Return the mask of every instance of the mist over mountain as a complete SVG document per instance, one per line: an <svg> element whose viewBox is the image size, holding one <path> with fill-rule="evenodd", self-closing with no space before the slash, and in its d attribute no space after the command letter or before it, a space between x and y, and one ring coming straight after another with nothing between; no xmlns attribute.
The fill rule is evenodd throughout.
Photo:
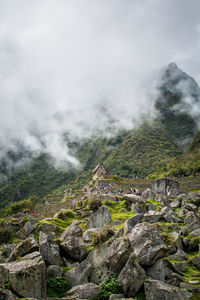
<svg viewBox="0 0 200 300"><path fill-rule="evenodd" d="M170 63L167 67L163 68L159 82L157 84L158 93L157 97L155 101L155 107L158 112L158 116L162 123L166 128L169 132L171 136L178 144L187 146L195 132L196 132L200 125L200 90L198 85L196 81L190 76L177 67L176 63Z"/></svg>

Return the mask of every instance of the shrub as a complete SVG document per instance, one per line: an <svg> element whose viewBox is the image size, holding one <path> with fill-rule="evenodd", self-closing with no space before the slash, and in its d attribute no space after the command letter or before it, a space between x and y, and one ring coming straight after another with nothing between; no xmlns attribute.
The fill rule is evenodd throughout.
<svg viewBox="0 0 200 300"><path fill-rule="evenodd" d="M0 230L0 244L8 243L12 241L13 235L11 231L4 229L6 230Z"/></svg>
<svg viewBox="0 0 200 300"><path fill-rule="evenodd" d="M97 199L90 199L88 204L88 208L93 211L95 212L96 211L102 206L102 204L101 200Z"/></svg>
<svg viewBox="0 0 200 300"><path fill-rule="evenodd" d="M75 217L75 213L70 209L65 210L61 211L60 211L57 216L57 218L62 219L60 220L64 220L68 218L74 218Z"/></svg>
<svg viewBox="0 0 200 300"><path fill-rule="evenodd" d="M63 297L65 295L69 288L67 282L65 278L61 277L54 278L52 277L47 280L47 297Z"/></svg>
<svg viewBox="0 0 200 300"><path fill-rule="evenodd" d="M122 292L122 291L121 287L117 281L117 276L118 275L114 274L104 280L100 285L102 289L100 294L94 299L97 300L105 300L109 299L110 295L113 294L121 294Z"/></svg>

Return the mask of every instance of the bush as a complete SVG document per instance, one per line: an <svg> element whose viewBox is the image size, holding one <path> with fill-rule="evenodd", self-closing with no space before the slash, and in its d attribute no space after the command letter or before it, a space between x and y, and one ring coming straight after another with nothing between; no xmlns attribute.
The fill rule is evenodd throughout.
<svg viewBox="0 0 200 300"><path fill-rule="evenodd" d="M102 204L101 200L97 199L91 199L90 201L89 199L88 207L89 209L95 212L96 211L102 206Z"/></svg>
<svg viewBox="0 0 200 300"><path fill-rule="evenodd" d="M109 299L110 295L113 294L121 294L122 292L122 291L121 287L117 281L117 276L118 275L114 274L113 275L105 279L100 285L102 289L100 294L94 299L97 300L105 300Z"/></svg>
<svg viewBox="0 0 200 300"><path fill-rule="evenodd" d="M57 218L62 219L60 220L64 220L68 218L74 218L75 217L75 213L70 209L65 210L61 211L60 211L57 216Z"/></svg>
<svg viewBox="0 0 200 300"><path fill-rule="evenodd" d="M11 231L7 230L0 230L0 244L9 243L12 241L13 235Z"/></svg>
<svg viewBox="0 0 200 300"><path fill-rule="evenodd" d="M54 278L52 277L47 280L47 297L64 297L69 288L69 287L65 278L61 277Z"/></svg>

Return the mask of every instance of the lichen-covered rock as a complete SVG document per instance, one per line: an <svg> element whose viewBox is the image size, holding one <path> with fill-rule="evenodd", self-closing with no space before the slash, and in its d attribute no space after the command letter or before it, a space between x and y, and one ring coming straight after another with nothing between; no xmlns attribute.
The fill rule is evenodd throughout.
<svg viewBox="0 0 200 300"><path fill-rule="evenodd" d="M90 276L91 270L91 266L87 261L83 261L83 262L77 265L70 270L65 273L64 276L66 279L70 288L71 288L74 286L88 283L88 277Z"/></svg>
<svg viewBox="0 0 200 300"><path fill-rule="evenodd" d="M179 183L177 181L167 178L160 178L153 181L151 187L152 191L156 193L162 193L163 195L167 195L172 196L170 197L177 196L180 192L179 187Z"/></svg>
<svg viewBox="0 0 200 300"><path fill-rule="evenodd" d="M46 234L50 236L52 235L56 235L55 234L58 230L58 226L53 224L48 223L46 222L42 222L40 226L40 230ZM46 219L42 220L44 221Z"/></svg>
<svg viewBox="0 0 200 300"><path fill-rule="evenodd" d="M45 233L41 232L40 231L39 240L40 252L47 266L48 265L63 265L63 261L60 255L60 253L59 246L56 244L52 244L49 242L49 238Z"/></svg>
<svg viewBox="0 0 200 300"><path fill-rule="evenodd" d="M87 283L87 284L75 286L67 292L67 296L77 295L80 299L93 299L99 295L101 291L101 287L95 284L91 283Z"/></svg>
<svg viewBox="0 0 200 300"><path fill-rule="evenodd" d="M95 283L98 284L110 274L110 272L119 273L122 269L126 263L130 255L130 246L128 238L118 237L114 239L114 240L111 244L107 242L101 245L90 252L87 258L88 263L90 263L92 267L91 270L90 280Z"/></svg>
<svg viewBox="0 0 200 300"><path fill-rule="evenodd" d="M8 262L10 262L14 261L18 258L25 256L25 255L39 250L39 246L38 243L35 238L31 237L29 237L17 245L12 252L8 259Z"/></svg>
<svg viewBox="0 0 200 300"><path fill-rule="evenodd" d="M153 280L149 279L150 280L146 280L144 285L145 287L145 294L147 299L150 300L156 300L160 299L165 300L189 300L192 295L192 293L191 293L186 290L175 287L162 282L157 280Z"/></svg>
<svg viewBox="0 0 200 300"><path fill-rule="evenodd" d="M149 188L148 188L142 193L142 197L146 200L154 200L155 198L155 193Z"/></svg>
<svg viewBox="0 0 200 300"><path fill-rule="evenodd" d="M165 282L165 279L168 274L168 269L166 263L163 259L157 259L154 264L149 267L146 268L146 273L149 277L150 275L152 279L159 280L163 282Z"/></svg>
<svg viewBox="0 0 200 300"><path fill-rule="evenodd" d="M146 222L154 223L157 222L163 217L163 213L162 213L159 211L148 211L148 212L144 214L143 221Z"/></svg>
<svg viewBox="0 0 200 300"><path fill-rule="evenodd" d="M95 236L99 236L101 232L101 229L99 228L91 228L89 229L88 229L84 232L83 239L85 242L92 242Z"/></svg>
<svg viewBox="0 0 200 300"><path fill-rule="evenodd" d="M130 232L131 232L131 231L135 225L141 222L143 217L143 214L136 214L136 215L126 220L124 224L124 233L127 234Z"/></svg>
<svg viewBox="0 0 200 300"><path fill-rule="evenodd" d="M130 240L132 250L138 259L139 260L139 264L144 265L150 265L154 263L156 259L163 257L176 252L176 248L173 244L173 240L170 240L171 236L170 233L166 233L159 227L155 224L141 223L136 225L128 236L129 242ZM169 244L168 242L169 239Z"/></svg>
<svg viewBox="0 0 200 300"><path fill-rule="evenodd" d="M1 288L0 289L0 299L3 300L15 300L17 299L15 295L9 290L8 290Z"/></svg>
<svg viewBox="0 0 200 300"><path fill-rule="evenodd" d="M110 224L112 221L111 215L109 210L106 206L102 205L98 210L98 211L93 214L92 215L89 219L87 224L87 228L100 228L107 224Z"/></svg>
<svg viewBox="0 0 200 300"><path fill-rule="evenodd" d="M51 278L51 277L55 278L58 277L62 277L63 272L62 268L57 265L51 265L47 267L47 278Z"/></svg>
<svg viewBox="0 0 200 300"><path fill-rule="evenodd" d="M146 277L145 272L142 268L136 261L134 254L131 254L130 258L129 259L124 267L120 273L118 279L119 284L120 284L125 295L129 297L134 297L140 289L144 282L145 278Z"/></svg>
<svg viewBox="0 0 200 300"><path fill-rule="evenodd" d="M199 271L200 269L200 256L195 256L197 257L193 257L190 261Z"/></svg>
<svg viewBox="0 0 200 300"><path fill-rule="evenodd" d="M20 229L16 234L17 237L21 239L24 239L30 235L34 229L34 228L30 222L26 222L23 228Z"/></svg>
<svg viewBox="0 0 200 300"><path fill-rule="evenodd" d="M75 260L80 261L84 259L87 255L87 250L83 240L82 233L81 229L79 228L78 223L77 221L74 221L62 234L60 238L61 242L61 244L60 245L62 250L65 254L66 255Z"/></svg>
<svg viewBox="0 0 200 300"><path fill-rule="evenodd" d="M12 291L21 297L26 298L32 298L41 299L45 298L46 292L46 269L45 264L39 252L34 252L27 255L21 261L8 263L4 264L0 264L0 284L4 284L6 282L11 282L11 287Z"/></svg>

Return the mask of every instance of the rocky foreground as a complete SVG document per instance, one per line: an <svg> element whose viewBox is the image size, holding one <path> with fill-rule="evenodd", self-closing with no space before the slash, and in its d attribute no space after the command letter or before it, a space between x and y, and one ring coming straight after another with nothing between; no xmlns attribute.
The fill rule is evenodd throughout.
<svg viewBox="0 0 200 300"><path fill-rule="evenodd" d="M35 217L23 218L11 218L2 221L1 231L6 233L11 230L14 234L14 239L9 243L1 245L0 258L0 299L16 299L23 298L46 299L49 294L47 283L53 279L58 282L66 282L67 286L62 299L117 299L126 298L156 300L175 300L200 299L200 256L199 252L200 220L200 192L191 192L187 194L180 194L178 184L168 179L159 179L152 184L152 188L143 192L142 196L132 195L126 195L118 202L103 198L102 204L98 199L86 204L80 209L57 212L56 217L38 221ZM116 289L111 289L106 295L102 283L110 278L115 278L115 285L119 287L119 291L116 295Z"/></svg>

